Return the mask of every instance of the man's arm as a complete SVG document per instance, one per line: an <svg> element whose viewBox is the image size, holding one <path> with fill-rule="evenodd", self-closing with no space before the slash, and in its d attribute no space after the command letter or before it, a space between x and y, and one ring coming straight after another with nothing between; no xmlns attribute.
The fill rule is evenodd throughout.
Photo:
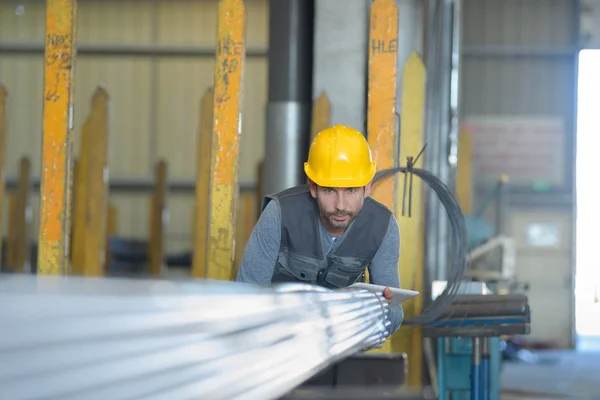
<svg viewBox="0 0 600 400"><path fill-rule="evenodd" d="M272 276L275 268L281 240L281 223L279 207L276 201L270 201L265 208L256 224L246 245L241 263L237 274L236 281L264 285L270 285Z"/></svg>
<svg viewBox="0 0 600 400"><path fill-rule="evenodd" d="M369 267L369 275L371 283L384 286L400 288L400 279L398 269L398 264L400 249L400 235L397 219L392 215L390 219L387 231L378 250ZM392 324L390 334L392 334L400 328L404 317L402 304L390 306L390 319Z"/></svg>

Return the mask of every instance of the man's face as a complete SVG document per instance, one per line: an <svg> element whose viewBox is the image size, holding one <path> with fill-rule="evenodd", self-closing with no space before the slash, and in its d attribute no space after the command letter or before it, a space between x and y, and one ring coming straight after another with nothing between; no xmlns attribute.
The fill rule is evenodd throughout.
<svg viewBox="0 0 600 400"><path fill-rule="evenodd" d="M310 183L311 194L317 201L320 212L321 219L330 233L335 234L339 234L343 232L357 216L363 205L364 199L370 195L371 183L364 187L348 188L330 188L318 186L313 182Z"/></svg>

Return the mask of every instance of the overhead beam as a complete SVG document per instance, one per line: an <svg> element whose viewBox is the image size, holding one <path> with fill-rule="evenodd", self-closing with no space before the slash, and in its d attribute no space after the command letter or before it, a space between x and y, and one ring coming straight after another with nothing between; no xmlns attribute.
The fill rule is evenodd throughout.
<svg viewBox="0 0 600 400"><path fill-rule="evenodd" d="M217 49L213 46L180 46L148 45L139 44L131 45L126 44L122 45L112 44L77 44L77 54L91 56L130 56L151 57L155 56L172 57L214 57ZM40 43L14 43L0 42L0 53L17 54L44 54L44 44ZM264 46L248 46L246 56L252 58L263 58L268 56L268 47Z"/></svg>

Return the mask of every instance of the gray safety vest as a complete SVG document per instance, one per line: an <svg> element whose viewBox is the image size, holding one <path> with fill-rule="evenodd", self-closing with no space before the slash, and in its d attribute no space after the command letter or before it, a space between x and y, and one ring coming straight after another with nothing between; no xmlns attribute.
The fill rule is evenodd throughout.
<svg viewBox="0 0 600 400"><path fill-rule="evenodd" d="M388 208L369 197L365 199L363 206L359 214L339 239L327 257L323 254L319 213L317 202L311 195L309 185L301 185L283 191L274 195L266 196L262 205L263 210L271 199L278 203L281 214L281 242L277 261L271 282L303 282L331 288L339 288L346 287L362 279L364 273L377 251L386 233L390 218L392 214Z"/></svg>

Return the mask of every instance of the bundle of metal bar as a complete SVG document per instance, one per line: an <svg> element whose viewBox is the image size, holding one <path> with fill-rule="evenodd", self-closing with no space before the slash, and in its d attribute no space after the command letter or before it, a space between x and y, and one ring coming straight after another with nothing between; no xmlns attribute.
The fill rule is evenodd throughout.
<svg viewBox="0 0 600 400"><path fill-rule="evenodd" d="M362 349L380 345L388 335L388 306L381 296L366 291L348 290L334 291L306 285L288 284L268 289L221 281L184 282L55 276L50 277L10 275L0 277L0 387L5 398L58 398L63 399L152 398L269 399L278 398L330 364Z"/></svg>
<svg viewBox="0 0 600 400"><path fill-rule="evenodd" d="M439 319L428 324L424 328L424 334L429 337L450 336L477 337L490 337L508 334L528 334L530 330L530 311L526 295L462 295L456 297L452 305L447 308Z"/></svg>
<svg viewBox="0 0 600 400"><path fill-rule="evenodd" d="M456 298L452 305L445 310L440 318L444 320L486 317L517 316L524 316L528 313L529 309L527 297L523 295L489 295L483 296L479 295L463 295Z"/></svg>

